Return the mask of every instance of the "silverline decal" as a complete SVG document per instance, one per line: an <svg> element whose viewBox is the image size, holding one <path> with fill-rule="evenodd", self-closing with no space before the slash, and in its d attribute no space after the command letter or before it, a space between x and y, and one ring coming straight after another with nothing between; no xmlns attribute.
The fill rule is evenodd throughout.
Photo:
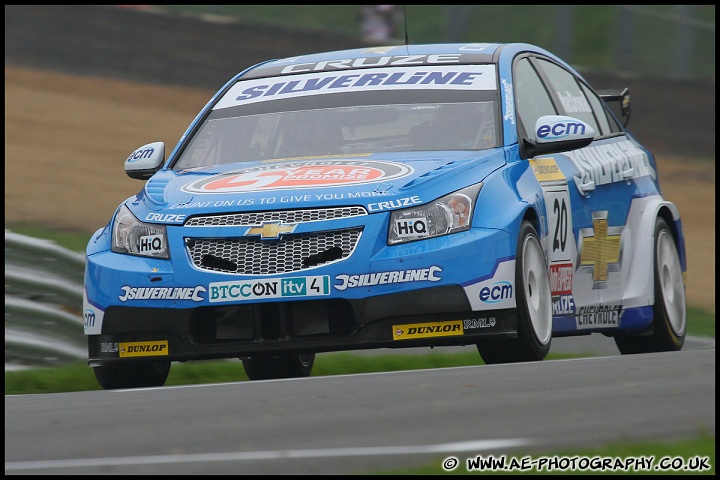
<svg viewBox="0 0 720 480"><path fill-rule="evenodd" d="M197 302L205 300L200 294L206 291L205 287L200 286L192 287L136 287L122 286L123 294L118 297L120 301L124 302L130 300L191 300Z"/></svg>
<svg viewBox="0 0 720 480"><path fill-rule="evenodd" d="M421 71L413 73L401 71L374 73L340 74L332 76L328 75L321 78L310 78L299 80L272 80L262 85L254 85L244 90L236 97L236 101L243 101L263 96L270 97L280 97L285 95L311 92L356 89L379 86L403 86L414 85L425 86L433 84L438 85L471 86L478 82L477 77L481 76L483 72L463 71L455 71L441 72Z"/></svg>
<svg viewBox="0 0 720 480"><path fill-rule="evenodd" d="M358 275L339 275L334 278L342 283L334 286L338 290L344 290L349 288L408 282L423 281L437 282L442 278L435 274L442 272L442 268L437 266L421 269L412 269L400 271L390 271Z"/></svg>

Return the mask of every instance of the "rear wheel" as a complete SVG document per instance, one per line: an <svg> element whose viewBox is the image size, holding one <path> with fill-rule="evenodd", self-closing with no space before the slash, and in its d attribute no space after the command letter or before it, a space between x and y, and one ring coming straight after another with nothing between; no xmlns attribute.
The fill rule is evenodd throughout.
<svg viewBox="0 0 720 480"><path fill-rule="evenodd" d="M653 308L654 318L650 331L640 335L620 335L615 337L616 344L621 354L630 354L680 350L684 343L686 327L686 303L682 269L675 241L667 222L660 216L656 220L655 233L654 262L654 293L655 299Z"/></svg>
<svg viewBox="0 0 720 480"><path fill-rule="evenodd" d="M516 289L518 332L518 337L511 339L485 340L477 344L478 351L486 364L534 361L543 360L549 352L552 336L552 301L547 264L542 246L536 231L530 222L524 221L520 230L516 259Z"/></svg>
<svg viewBox="0 0 720 480"><path fill-rule="evenodd" d="M161 362L136 362L124 364L114 364L98 366L93 367L93 371L98 382L104 389L113 389L136 388L152 387L163 386L169 374L171 362L167 361Z"/></svg>
<svg viewBox="0 0 720 480"><path fill-rule="evenodd" d="M293 354L280 356L266 357L246 357L241 359L246 374L250 380L258 380L286 378L309 377L314 363L315 355L313 352L308 354Z"/></svg>

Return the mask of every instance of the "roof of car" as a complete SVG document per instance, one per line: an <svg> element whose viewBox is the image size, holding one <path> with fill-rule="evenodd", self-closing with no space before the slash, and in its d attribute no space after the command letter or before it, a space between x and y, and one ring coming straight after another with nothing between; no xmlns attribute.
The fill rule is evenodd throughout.
<svg viewBox="0 0 720 480"><path fill-rule="evenodd" d="M242 78L252 78L317 71L337 71L343 69L388 66L414 66L427 64L468 63L491 63L496 61L498 51L509 44L491 43L449 43L441 44L398 45L376 47L372 47L316 53L274 60L256 65L242 74Z"/></svg>

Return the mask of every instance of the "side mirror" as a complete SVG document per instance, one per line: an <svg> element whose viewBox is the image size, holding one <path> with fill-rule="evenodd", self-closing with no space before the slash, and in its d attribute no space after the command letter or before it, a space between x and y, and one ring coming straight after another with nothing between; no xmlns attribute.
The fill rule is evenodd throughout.
<svg viewBox="0 0 720 480"><path fill-rule="evenodd" d="M541 154L558 153L583 148L591 144L595 135L594 129L588 124L573 117L557 115L547 115L539 118L535 125L535 140L523 139L523 145L527 158L531 158Z"/></svg>
<svg viewBox="0 0 720 480"><path fill-rule="evenodd" d="M165 147L163 142L155 142L143 146L133 152L126 160L124 166L126 174L131 178L143 180L149 178L155 173L161 169L164 163L165 158Z"/></svg>

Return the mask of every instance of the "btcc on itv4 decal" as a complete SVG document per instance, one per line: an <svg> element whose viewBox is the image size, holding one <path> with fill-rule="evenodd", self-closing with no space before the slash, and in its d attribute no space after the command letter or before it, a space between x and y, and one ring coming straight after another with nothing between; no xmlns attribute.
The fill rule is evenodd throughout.
<svg viewBox="0 0 720 480"><path fill-rule="evenodd" d="M628 89L594 90L572 66L546 50L527 44L470 43L387 46L321 53L263 62L239 73L218 90L167 156L164 142L146 144L130 154L124 164L126 175L144 182L141 190L124 201L88 242L84 294L85 332L88 342L88 363L105 389L163 386L172 363L204 359L240 358L249 380L309 376L317 353L360 349L475 345L485 364L543 360L554 337L599 333L613 339L621 354L681 350L686 333L685 244L679 210L662 196L654 156L627 130L631 107Z"/></svg>

